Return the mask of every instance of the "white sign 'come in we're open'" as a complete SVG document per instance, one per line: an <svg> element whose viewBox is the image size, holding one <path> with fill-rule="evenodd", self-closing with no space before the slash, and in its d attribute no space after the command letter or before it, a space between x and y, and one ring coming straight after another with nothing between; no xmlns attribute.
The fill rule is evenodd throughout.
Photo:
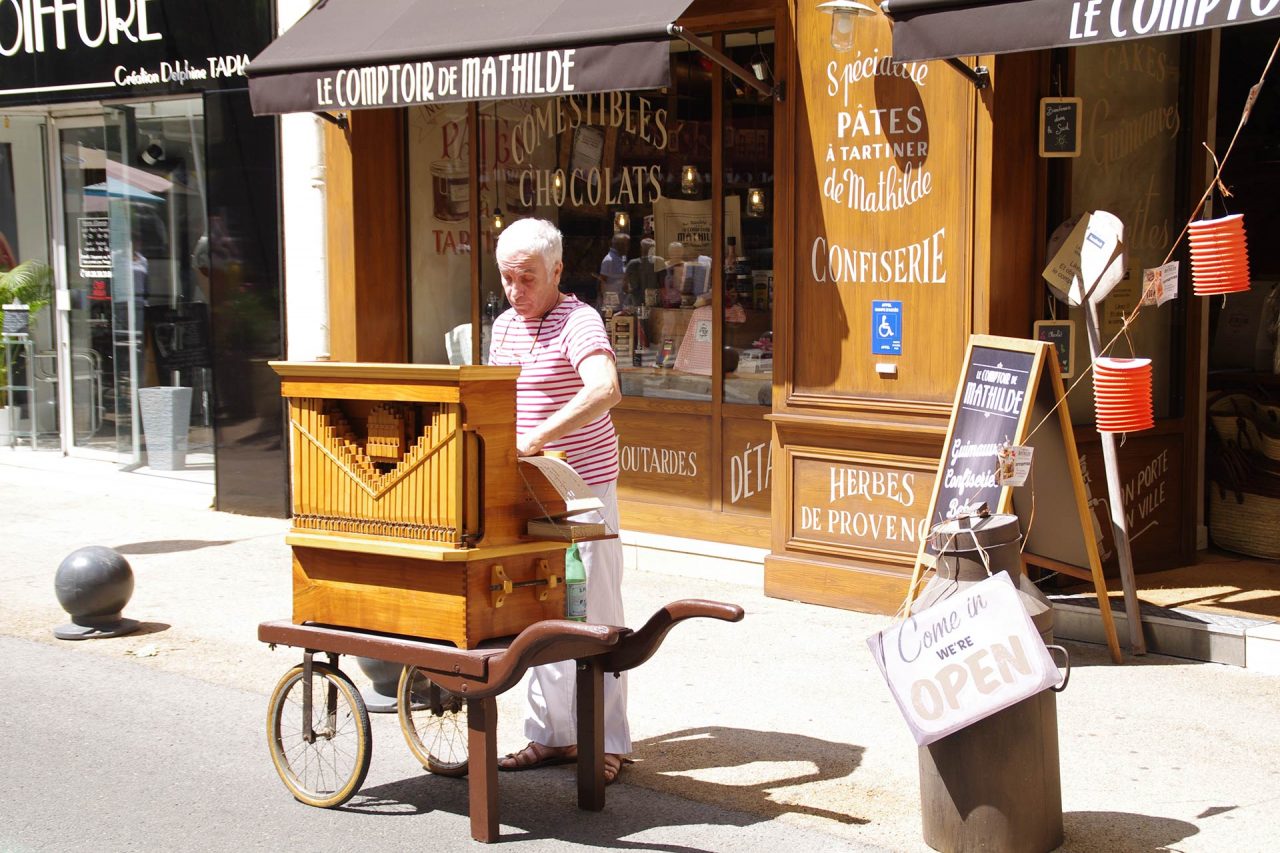
<svg viewBox="0 0 1280 853"><path fill-rule="evenodd" d="M869 638L867 642L919 746L927 745L1061 682L1059 671L1020 600L1008 575L1000 572Z"/></svg>

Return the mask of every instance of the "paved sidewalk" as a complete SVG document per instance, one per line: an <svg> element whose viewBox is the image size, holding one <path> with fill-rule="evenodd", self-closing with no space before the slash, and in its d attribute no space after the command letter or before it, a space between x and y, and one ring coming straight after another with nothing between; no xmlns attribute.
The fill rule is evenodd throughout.
<svg viewBox="0 0 1280 853"><path fill-rule="evenodd" d="M814 837L871 848L921 852L916 749L866 649L864 638L887 625L888 619L765 598L757 587L636 571L624 583L629 618L635 626L670 599L701 597L742 603L748 616L738 625L704 621L678 627L654 659L632 675L631 714L637 759L620 783L747 816L744 823L796 828L796 849L812 849ZM0 500L6 508L4 545L0 552L0 633L135 667L186 676L259 694L265 715L267 693L296 656L288 650L270 651L254 639L257 622L286 617L290 610L289 554L282 540L288 522L212 512L207 485L117 472L111 465L0 449ZM1280 828L1273 816L1280 799L1280 729L1274 725L1280 680L1229 667L1151 656L1112 666L1099 646L1071 645L1075 671L1058 705L1066 850L1280 850ZM50 630L67 619L53 595L53 574L64 555L87 543L112 546L127 554L138 582L126 615L145 622L145 634L76 644L55 641ZM523 745L514 690L500 701L500 750ZM382 751L405 749L389 737L380 738L374 762ZM275 778L264 747L260 772ZM541 771L562 785L563 768Z"/></svg>

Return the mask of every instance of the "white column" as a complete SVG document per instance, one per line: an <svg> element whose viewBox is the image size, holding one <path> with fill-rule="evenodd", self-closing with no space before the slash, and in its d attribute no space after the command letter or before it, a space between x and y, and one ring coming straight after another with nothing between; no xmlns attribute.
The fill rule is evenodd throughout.
<svg viewBox="0 0 1280 853"><path fill-rule="evenodd" d="M322 121L309 113L281 116L281 172L287 355L288 360L311 361L329 357L328 288L326 265L326 218L325 169L322 139ZM278 30L283 33L314 4L310 0L278 0Z"/></svg>

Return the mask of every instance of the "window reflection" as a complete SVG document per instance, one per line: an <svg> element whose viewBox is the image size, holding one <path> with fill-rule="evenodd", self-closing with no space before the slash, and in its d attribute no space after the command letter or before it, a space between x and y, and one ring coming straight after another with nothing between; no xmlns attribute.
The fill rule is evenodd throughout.
<svg viewBox="0 0 1280 853"><path fill-rule="evenodd" d="M724 401L731 404L770 405L773 357L773 208L774 186L773 163L773 101L731 74L724 75L723 105L724 186L726 211L733 210L739 215L725 217L726 247L724 263L723 332ZM727 34L724 51L744 68L758 67L771 80L774 61L773 30Z"/></svg>

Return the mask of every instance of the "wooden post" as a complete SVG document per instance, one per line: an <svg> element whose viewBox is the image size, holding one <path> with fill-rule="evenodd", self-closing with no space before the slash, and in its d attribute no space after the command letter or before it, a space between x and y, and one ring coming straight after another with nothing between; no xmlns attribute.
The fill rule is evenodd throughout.
<svg viewBox="0 0 1280 853"><path fill-rule="evenodd" d="M578 797L579 809L601 811L605 807L604 763L604 720L603 671L597 658L576 661L577 673L578 756L577 767Z"/></svg>
<svg viewBox="0 0 1280 853"><path fill-rule="evenodd" d="M469 772L468 777L469 812L473 839L486 843L497 841L499 837L496 730L497 720L496 697L467 699Z"/></svg>
<svg viewBox="0 0 1280 853"><path fill-rule="evenodd" d="M1108 432L1100 432L1102 450L1107 483L1113 537L1116 544L1132 653L1136 655L1145 655L1146 648L1142 625L1140 606L1136 593L1136 586L1126 517L1114 435ZM1090 298L1087 302L1086 325L1092 359L1096 361L1101 356L1100 326L1097 304Z"/></svg>

